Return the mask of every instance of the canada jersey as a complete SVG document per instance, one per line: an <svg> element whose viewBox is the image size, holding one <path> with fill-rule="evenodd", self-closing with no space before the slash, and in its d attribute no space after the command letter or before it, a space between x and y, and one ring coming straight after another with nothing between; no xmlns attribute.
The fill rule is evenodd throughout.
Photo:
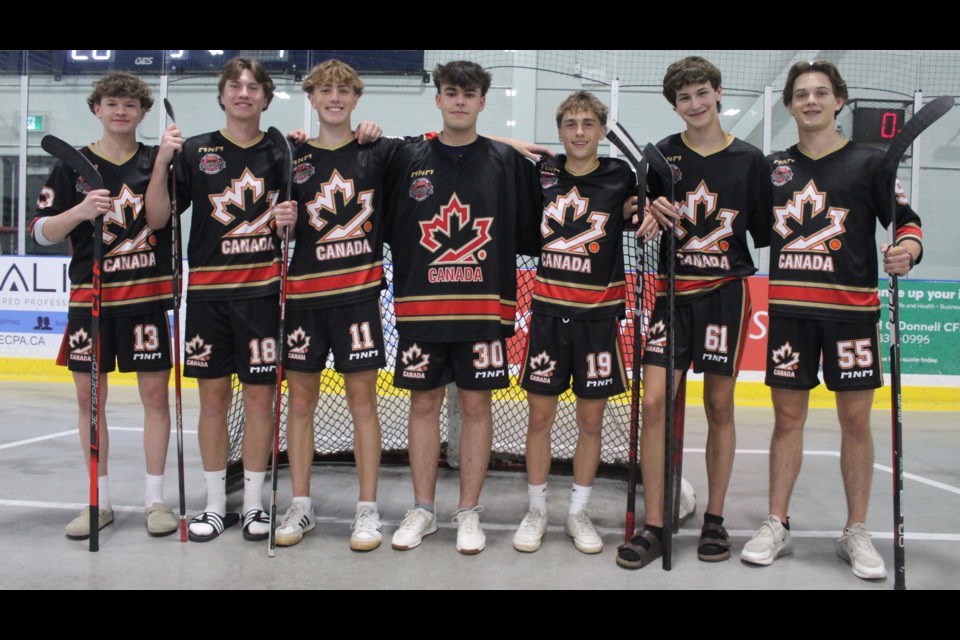
<svg viewBox="0 0 960 640"><path fill-rule="evenodd" d="M317 308L349 304L378 296L384 280L382 215L387 164L394 151L405 142L401 138L382 138L373 144L361 146L353 140L335 149L323 147L311 141L300 146L295 153L293 177L293 196L299 207L296 231L296 245L289 272L287 299L292 308Z"/></svg>
<svg viewBox="0 0 960 640"><path fill-rule="evenodd" d="M623 251L623 202L636 190L636 180L633 172L624 161L611 158L600 158L596 167L587 173L578 175L569 172L565 167L566 157L562 155L539 164L541 185L543 190L543 208L540 228L541 250L532 297L532 312L581 320L624 316L625 282Z"/></svg>
<svg viewBox="0 0 960 640"><path fill-rule="evenodd" d="M656 145L671 165L673 171L675 200L681 216L681 223L674 228L676 239L676 304L686 304L732 280L748 277L757 271L750 254L746 237L749 231L756 247L768 247L770 234L770 190L767 184L766 162L761 150L728 134L726 144L704 156L687 143L684 133L678 133L664 139ZM651 199L670 193L651 175ZM660 246L660 265L666 264L668 247L666 241L662 240ZM664 296L666 287L665 275L657 280L658 296Z"/></svg>
<svg viewBox="0 0 960 640"><path fill-rule="evenodd" d="M240 145L218 131L190 138L185 143L177 165L177 190L178 206L182 212L189 204L193 205L188 252L189 267L188 296L190 300L216 300L257 297L275 294L279 291L280 270L279 241L275 234L273 209L277 202L282 178L282 161L280 153L265 135L246 145Z"/></svg>
<svg viewBox="0 0 960 640"><path fill-rule="evenodd" d="M516 254L519 248L528 255L537 253L536 233L542 205L535 167L509 146L480 137L457 157L436 138L400 147L390 165L389 212L385 231L392 250L394 277L394 299L398 331L402 337L437 342L488 340L513 335L516 305Z"/></svg>
<svg viewBox="0 0 960 640"><path fill-rule="evenodd" d="M879 320L880 306L877 286L878 274L878 254L875 237L877 219L885 228L889 221L889 186L880 169L883 153L878 150L847 141L842 147L818 158L809 157L796 146L768 157L774 200L770 266L769 307L771 315L776 315L853 322L875 322ZM897 181L897 241L908 238L921 242L920 218L908 205Z"/></svg>
<svg viewBox="0 0 960 640"><path fill-rule="evenodd" d="M97 169L111 198L110 209L103 217L103 240L101 274L101 316L114 316L164 310L172 308L171 247L169 229L154 231L147 226L144 205L144 195L149 183L157 149L140 144L135 152L123 162L117 164L101 156L90 146L79 150ZM91 309L94 223L85 220L69 233L72 250L69 272L71 287L68 314L73 317L88 317ZM91 187L72 169L57 162L39 196L37 206L37 218L57 215L81 204Z"/></svg>

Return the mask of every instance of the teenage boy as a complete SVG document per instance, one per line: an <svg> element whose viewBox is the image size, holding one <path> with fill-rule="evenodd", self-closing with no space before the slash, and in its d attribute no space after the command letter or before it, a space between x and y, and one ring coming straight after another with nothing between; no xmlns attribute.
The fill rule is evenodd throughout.
<svg viewBox="0 0 960 640"><path fill-rule="evenodd" d="M560 395L569 388L572 375L579 437L573 459L574 477L565 531L582 553L600 553L604 546L586 511L600 458L603 413L609 397L626 390L626 377L619 337L619 321L624 315L625 280L622 243L624 202L636 191L636 178L625 161L598 157L598 145L605 135L608 110L592 93L582 91L571 94L556 110L557 131L566 154L540 165L544 207L541 227L541 254L534 287L529 338L521 372L521 387L528 391L529 415L526 450L529 509L513 538L514 549L525 552L538 551L547 527L546 502L551 455L551 432Z"/></svg>
<svg viewBox="0 0 960 640"><path fill-rule="evenodd" d="M791 548L788 502L801 465L803 432L811 389L819 384L817 372L822 357L824 382L835 393L841 433L841 470L847 502L847 519L836 550L860 579L883 579L886 574L883 560L874 547L865 526L874 460L870 413L875 389L882 386L878 324L880 312L875 224L896 224L896 246L881 246L885 272L904 276L922 256L922 236L919 216L910 208L898 182L895 219L891 222L889 182L880 170L883 152L841 138L834 121L849 97L846 84L832 62L797 62L788 73L782 100L797 124L799 144L769 157L774 202L770 268L770 326L766 382L771 388L775 419L770 451L769 516L741 553L742 561L767 566Z"/></svg>
<svg viewBox="0 0 960 640"><path fill-rule="evenodd" d="M695 372L704 374L704 405L708 427L706 458L709 497L697 551L699 560L711 562L727 560L731 554L729 538L723 524L723 509L735 455L734 391L752 311L747 278L757 271L748 249L748 231L757 247L769 245L770 206L765 159L761 151L723 131L719 120L723 88L720 70L704 58L691 56L669 65L663 81L663 93L687 128L659 142L657 147L672 165L676 203L667 198L669 186L652 183L651 215L642 231L654 228L654 218L676 237L676 256L668 256L666 239L661 241L660 265L676 260L675 356L672 364L666 358L666 291L660 291L648 332L644 354L643 430L641 436L641 467L644 471L645 524L643 530L618 552L618 565L638 569L662 555L666 384L667 366L673 366L677 385L692 364Z"/></svg>
<svg viewBox="0 0 960 640"><path fill-rule="evenodd" d="M279 246L273 228L273 209L277 202L282 180L280 152L260 130L260 118L274 96L274 83L259 61L236 57L225 64L220 75L218 101L227 118L224 129L184 140L177 124L170 125L164 135L147 194L148 223L154 228L164 228L169 220L168 168L176 153L177 214L193 205L188 253L189 271L184 375L198 379L200 397L199 438L207 491L206 507L189 524L189 538L197 542L211 541L239 520L238 513L227 513L225 483L229 441L226 419L232 393L231 374L237 373L242 383L245 418L242 455L244 470L243 535L246 540L263 540L269 536L269 518L262 506L262 487L272 442L278 323L278 297L280 273Z"/></svg>
<svg viewBox="0 0 960 640"><path fill-rule="evenodd" d="M99 480L99 529L113 523L108 476L109 435L104 409L108 392L107 375L118 364L120 371L135 371L144 412L144 448L146 459L145 503L148 533L157 537L175 532L178 520L162 500L165 463L170 433L168 386L171 365L167 310L172 306L170 235L168 230L154 232L148 227L142 206L157 150L136 142L136 129L154 103L149 87L140 79L126 72L114 72L97 81L86 103L103 125L101 139L79 151L96 166L104 181L104 189L93 190L71 169L57 163L40 195L31 231L39 244L48 245L70 238L73 253L69 269L71 284L68 323L57 364L66 365L73 374L79 411L79 434L84 452L89 451L90 421L92 268L94 220L103 215L103 247L100 337ZM85 509L66 526L67 537L85 540L89 534L89 509Z"/></svg>
<svg viewBox="0 0 960 640"><path fill-rule="evenodd" d="M507 145L477 136L477 117L484 108L492 76L475 62L455 61L435 68L436 103L445 123L439 137L402 147L391 162L387 237L393 249L395 301L399 342L394 384L412 391L409 425L410 460L415 496L414 508L408 511L391 541L394 549L406 550L418 546L424 536L438 531L434 502L440 449L439 416L447 383L456 381L463 420L460 456L460 500L453 518L458 525L457 550L465 554L478 554L486 545L479 519L479 498L486 474L492 441L492 390L509 386L505 338L513 334L516 299L516 254L519 247L527 254L537 251L535 233L541 210L535 167Z"/></svg>
<svg viewBox="0 0 960 640"><path fill-rule="evenodd" d="M319 396L320 375L332 350L336 370L343 375L347 403L354 423L354 449L360 489L355 518L351 527L350 548L358 552L379 548L382 539L380 519L376 500L381 447L376 388L378 370L386 365L380 301L383 279L383 185L389 159L406 139L384 137L371 144L358 144L350 119L365 86L354 68L336 59L317 64L301 85L320 119L319 135L299 147L295 153L294 202L281 204L275 213L279 235L288 227L297 241L288 276L285 371L289 393L287 437L294 500L276 530L276 544L283 546L298 544L304 534L314 529L316 518L310 494L310 476L314 450L313 418Z"/></svg>

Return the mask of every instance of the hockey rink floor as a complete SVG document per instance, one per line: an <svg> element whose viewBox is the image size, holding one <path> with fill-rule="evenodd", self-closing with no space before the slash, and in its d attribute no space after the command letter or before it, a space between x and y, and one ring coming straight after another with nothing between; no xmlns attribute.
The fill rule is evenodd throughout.
<svg viewBox="0 0 960 640"><path fill-rule="evenodd" d="M599 479L589 509L606 546L601 554L590 556L578 552L563 531L571 477L550 476L549 528L541 551L525 555L512 549L511 538L527 507L525 475L493 471L488 477L482 497L486 550L476 556L461 556L455 549L456 527L449 521L458 496L456 471L440 470L437 502L440 530L412 551L392 551L389 539L413 498L408 468L383 467L378 498L385 544L371 553L351 553L348 542L357 493L355 469L341 466L314 467L312 485L319 526L297 546L277 549L276 558L267 558L267 544L243 541L239 524L208 544L180 543L178 535L154 539L147 535L142 505L143 486L142 415L135 387L112 386L109 399L111 492L116 521L101 532L99 553L88 553L87 542L66 539L63 528L87 502L88 481L76 432L76 412L72 384L0 382L0 587L7 589L292 589L296 588L379 589L893 589L893 557L889 411L873 412L877 462L867 525L888 568L886 581L860 581L835 554L835 542L844 524L845 506L839 467L839 434L834 410L811 409L804 442L805 457L790 507L794 552L763 568L740 563L739 551L767 515L767 468L772 409L738 408L738 450L725 514L735 556L716 564L697 561L696 546L706 498L706 476L703 458L706 430L702 407L691 405L687 410L684 476L697 488L698 509L675 537L673 571L663 572L660 562L636 572L615 566L616 546L622 541L626 490L624 481ZM904 405L906 581L908 589L960 589L960 420L956 413L911 411L907 397ZM196 433L197 391L184 390L185 453L188 518L203 507L205 494ZM171 437L165 488L166 504L178 511L175 437ZM281 515L290 502L289 475L281 468L278 511ZM240 510L240 491L228 495L229 509ZM263 497L269 505L269 474Z"/></svg>

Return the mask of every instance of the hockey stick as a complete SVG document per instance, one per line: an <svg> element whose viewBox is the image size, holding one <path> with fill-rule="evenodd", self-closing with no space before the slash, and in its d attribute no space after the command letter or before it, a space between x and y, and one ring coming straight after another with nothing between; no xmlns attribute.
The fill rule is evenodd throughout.
<svg viewBox="0 0 960 640"><path fill-rule="evenodd" d="M902 440L902 403L900 361L899 312L899 294L898 277L894 274L889 274L888 304L890 329L890 365L891 385L893 481L894 547L894 561L895 567L894 586L895 590L905 590L904 519L902 509L903 479ZM897 203L896 174L902 156L923 131L947 113L954 106L954 97L942 96L927 104L916 112L890 144L881 164L881 169L890 181L891 202L888 240L890 248L894 246L896 239L896 207Z"/></svg>
<svg viewBox="0 0 960 640"><path fill-rule="evenodd" d="M642 373L642 335L638 327L642 327L643 311L642 304L646 282L645 274L638 269L636 291L636 308L634 312L634 354L630 414L630 425L628 459L627 496L625 523L625 543L630 543L635 531L636 519L636 492L638 464L638 451L640 416L640 400ZM637 181L638 206L642 216L643 205L646 194L646 181L647 163L643 154L623 127L617 121L609 121L606 137L623 153L635 170Z"/></svg>
<svg viewBox="0 0 960 640"><path fill-rule="evenodd" d="M100 341L99 337L101 302L101 277L103 230L103 218L98 215L94 221L92 277L91 330L90 432L89 461L90 484L89 527L89 551L94 552L99 551L99 495L98 480L99 458L99 374L100 370L99 355ZM76 149L64 141L52 135L46 135L41 141L42 149L76 172L92 190L104 189L104 185L102 177L94 166Z"/></svg>
<svg viewBox="0 0 960 640"><path fill-rule="evenodd" d="M175 412L179 493L179 513L181 542L187 542L187 528L185 498L185 482L183 436L181 379L180 352L181 339L180 331L181 289L181 270L182 266L181 255L181 233L177 208L177 199L176 166L178 155L175 155L169 168L171 195L172 259L173 315L175 398ZM168 99L164 97L164 104L167 115L172 123L176 122L173 106Z"/></svg>
<svg viewBox="0 0 960 640"><path fill-rule="evenodd" d="M674 365L675 349L675 290L676 236L675 229L666 230L667 249L659 255L667 258L662 266L666 268L667 339L665 395L669 394L673 401L665 401L664 432L664 505L663 540L663 570L672 570L672 537L678 526L680 483L683 448L683 412L677 409L677 403L685 401L685 389L676 391L676 374ZM656 145L649 144L643 149L652 170L657 176L671 203L675 202L673 170ZM685 374L682 374L680 383L685 386Z"/></svg>
<svg viewBox="0 0 960 640"><path fill-rule="evenodd" d="M272 488L270 511L270 527L268 557L275 557L276 541L276 515L278 476L278 463L280 439L281 413L281 397L283 377L283 360L285 341L285 327L286 297L289 255L289 227L284 229L283 254L281 266L280 313L279 322L279 340L277 348L277 376L275 398L275 418L274 441L271 466ZM282 179L285 201L290 202L292 193L292 152L284 135L276 127L270 127L267 132L267 136L280 151L283 159Z"/></svg>

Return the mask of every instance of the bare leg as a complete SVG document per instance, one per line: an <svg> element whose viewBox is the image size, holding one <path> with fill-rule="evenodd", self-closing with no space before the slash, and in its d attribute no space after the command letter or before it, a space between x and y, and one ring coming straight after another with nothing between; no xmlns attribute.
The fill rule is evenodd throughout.
<svg viewBox="0 0 960 640"><path fill-rule="evenodd" d="M790 496L801 467L803 448L803 428L807 417L810 391L771 388L771 392L775 416L775 425L770 447L770 484L769 513L775 516L785 523L787 519Z"/></svg>
<svg viewBox="0 0 960 640"><path fill-rule="evenodd" d="M287 448L293 494L294 497L310 497L310 480L314 449L313 418L319 396L320 374L286 370L288 386Z"/></svg>
<svg viewBox="0 0 960 640"><path fill-rule="evenodd" d="M244 469L256 472L261 472L266 470L272 447L275 421L274 416L274 404L275 384L243 384L243 396L245 419L242 456Z"/></svg>
<svg viewBox="0 0 960 640"><path fill-rule="evenodd" d="M144 409L144 449L146 461L146 472L151 475L160 476L164 474L171 429L169 398L169 389L170 369L156 372L141 372L137 374L139 393Z"/></svg>
<svg viewBox="0 0 960 640"><path fill-rule="evenodd" d="M875 390L865 390L841 392L836 393L838 416L841 427L841 469L844 482L848 512L846 528L855 523L865 523L873 474L874 452L873 440L870 425L870 411Z"/></svg>
<svg viewBox="0 0 960 640"><path fill-rule="evenodd" d="M732 472L736 443L736 437L734 417L734 391L736 383L736 377L705 373L704 396L705 411L708 424L708 436L706 448L706 463L708 479L708 502L706 512L718 516L723 516L724 503Z"/></svg>
<svg viewBox="0 0 960 640"><path fill-rule="evenodd" d="M377 490L381 450L381 431L377 411L376 383L378 374L377 370L344 374L347 403L354 421L354 450L360 488L359 501L364 502L375 502L377 498Z"/></svg>
<svg viewBox="0 0 960 640"><path fill-rule="evenodd" d="M640 442L640 458L643 481L645 512L645 524L658 527L663 527L664 479L666 368L647 364L644 369L642 408L642 426ZM675 370L675 381L674 396L682 378L682 371Z"/></svg>
<svg viewBox="0 0 960 640"><path fill-rule="evenodd" d="M200 402L200 411L198 429L198 435L203 467L205 471L218 471L226 468L229 449L227 426L227 415L232 393L230 376L212 379L198 379Z"/></svg>
<svg viewBox="0 0 960 640"><path fill-rule="evenodd" d="M579 434L574 456L574 483L581 486L592 486L599 464L601 452L601 436L603 415L608 399L591 399L577 398L576 415Z"/></svg>
<svg viewBox="0 0 960 640"><path fill-rule="evenodd" d="M411 472L414 486L415 502L433 505L435 500L437 469L440 452L439 416L445 392L445 386L440 388L424 391L412 391L411 396L411 403L408 424Z"/></svg>
<svg viewBox="0 0 960 640"><path fill-rule="evenodd" d="M73 372L78 410L78 431L86 465L89 473L90 429L90 390L91 374L85 373ZM98 403L99 407L99 438L98 477L108 476L109 438L105 409L108 391L107 374L100 374Z"/></svg>
<svg viewBox="0 0 960 640"><path fill-rule="evenodd" d="M557 409L558 397L528 393L528 404L529 410L527 440L526 445L526 467L529 484L541 485L547 482L551 461L551 430L554 422Z"/></svg>
<svg viewBox="0 0 960 640"><path fill-rule="evenodd" d="M472 390L458 389L462 415L462 431L460 445L460 508L473 508L477 506L488 469L492 444L492 392Z"/></svg>

